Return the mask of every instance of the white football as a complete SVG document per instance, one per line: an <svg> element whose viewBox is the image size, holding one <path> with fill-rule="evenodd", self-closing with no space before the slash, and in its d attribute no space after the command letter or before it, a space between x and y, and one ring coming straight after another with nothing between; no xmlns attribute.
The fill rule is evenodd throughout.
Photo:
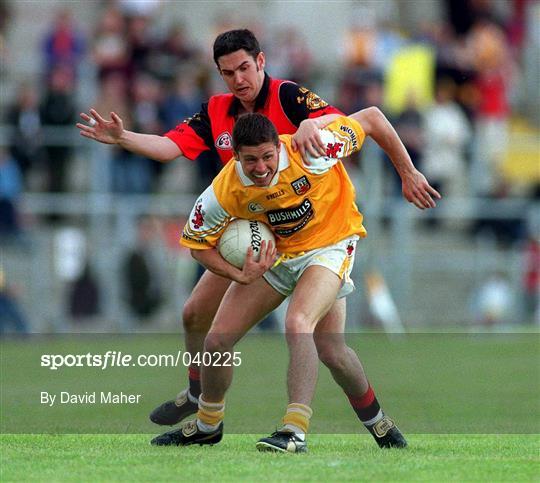
<svg viewBox="0 0 540 483"><path fill-rule="evenodd" d="M225 229L219 241L218 248L219 252L224 259L236 267L241 268L243 267L248 247L252 247L255 261L259 259L261 246L262 241L271 241L275 244L275 238L269 227L265 224L255 220L235 219Z"/></svg>

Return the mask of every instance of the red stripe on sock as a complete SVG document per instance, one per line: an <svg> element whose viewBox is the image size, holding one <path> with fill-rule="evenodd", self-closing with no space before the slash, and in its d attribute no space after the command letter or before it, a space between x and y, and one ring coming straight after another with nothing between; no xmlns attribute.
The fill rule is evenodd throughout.
<svg viewBox="0 0 540 483"><path fill-rule="evenodd" d="M190 379L198 381L200 380L200 370L197 368L189 367L188 371L188 375L189 379Z"/></svg>
<svg viewBox="0 0 540 483"><path fill-rule="evenodd" d="M357 397L348 395L347 396L353 408L358 409L362 409L367 407L371 405L375 398L375 394L373 390L370 386L365 394L362 396Z"/></svg>

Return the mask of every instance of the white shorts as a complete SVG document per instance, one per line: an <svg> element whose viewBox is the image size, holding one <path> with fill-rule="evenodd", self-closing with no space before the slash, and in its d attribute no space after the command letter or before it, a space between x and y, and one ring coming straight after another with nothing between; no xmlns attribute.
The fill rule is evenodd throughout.
<svg viewBox="0 0 540 483"><path fill-rule="evenodd" d="M359 238L356 234L335 244L306 252L290 258L285 256L279 264L266 272L263 276L266 281L277 291L287 297L291 295L298 281L305 270L310 266L316 265L325 267L337 275L341 280L341 287L339 292L337 298L341 298L347 296L355 289L354 282L350 279L350 275L354 262L356 244Z"/></svg>

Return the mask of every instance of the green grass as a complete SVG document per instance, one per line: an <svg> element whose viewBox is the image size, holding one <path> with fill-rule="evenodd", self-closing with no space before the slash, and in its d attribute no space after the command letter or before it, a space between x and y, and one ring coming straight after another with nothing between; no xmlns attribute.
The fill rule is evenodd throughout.
<svg viewBox="0 0 540 483"><path fill-rule="evenodd" d="M186 368L147 368L133 367L105 370L75 367L53 371L40 367L41 354L67 354L104 353L110 349L135 355L176 353L180 335L100 336L73 336L2 341L0 345L1 365L0 381L1 481L34 480L86 480L98 481L139 480L208 480L280 481L413 480L540 481L540 340L537 333L519 334L421 334L393 337L377 334L350 334L348 343L358 352L384 409L394 418L411 445L407 450L380 451L356 419L341 390L337 389L326 368L321 368L316 395L307 455L278 455L257 453L254 446L257 439L270 433L279 422L286 404L285 375L288 358L283 336L250 336L238 346L244 362L236 371L227 400L224 441L215 447L157 448L149 446L149 439L163 429L147 421L148 412L185 386ZM40 404L39 392L87 392L108 390L143 394L140 405L59 405L50 408Z"/></svg>
<svg viewBox="0 0 540 483"><path fill-rule="evenodd" d="M421 334L390 339L380 334L353 334L348 342L359 354L380 402L406 433L511 433L540 433L540 348L538 334L495 335ZM106 336L35 338L25 341L6 341L1 344L1 407L0 428L2 433L155 433L160 430L148 420L147 416L153 408L185 387L187 370L183 367L155 368L132 367L107 369L76 367L53 371L39 366L41 354L67 354L104 353L108 350L121 351L126 354L164 354L177 352L180 336ZM242 353L242 365L236 369L232 386L227 396L226 420L229 433L266 433L273 429L283 415L287 399L285 381L287 358L286 344L282 336L250 336L237 347ZM358 430L352 411L343 393L332 380L327 369L321 367L315 400L311 431L315 433L352 433ZM40 404L40 391L61 392L120 391L142 395L139 405L59 405L48 407Z"/></svg>
<svg viewBox="0 0 540 483"><path fill-rule="evenodd" d="M309 439L309 454L297 455L257 453L254 447L257 435L229 435L218 445L211 447L149 447L147 435L3 435L2 440L2 481L38 480L89 481L221 481L225 480L264 481L419 481L537 481L540 476L539 437L531 435L414 435L409 437L410 448L403 450L379 450L369 436L347 435L314 435Z"/></svg>

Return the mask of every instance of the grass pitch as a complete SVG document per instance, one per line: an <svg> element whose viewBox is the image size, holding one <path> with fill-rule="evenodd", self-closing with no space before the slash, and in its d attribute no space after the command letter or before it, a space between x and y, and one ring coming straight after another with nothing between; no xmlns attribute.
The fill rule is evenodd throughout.
<svg viewBox="0 0 540 483"><path fill-rule="evenodd" d="M540 476L539 439L538 435L409 435L410 448L403 450L380 450L368 435L312 435L309 439L309 453L301 455L258 453L253 446L259 435L227 435L221 443L212 447L150 447L146 435L5 435L2 438L2 481L44 480L55 481L219 481L418 481L537 481Z"/></svg>
<svg viewBox="0 0 540 483"><path fill-rule="evenodd" d="M66 354L103 353L110 349L132 354L174 353L181 337L153 335L122 337L107 335L1 341L0 481L149 481L326 481L540 481L540 339L537 333L489 335L467 334L423 334L395 337L367 334L349 334L349 343L361 358L383 407L402 429L411 447L404 450L380 450L355 418L342 392L335 386L326 369L321 368L315 401L308 455L257 453L255 441L273 431L282 416L286 402L285 380L287 353L283 336L249 337L238 346L243 359L227 398L224 441L214 447L153 447L148 443L153 436L167 429L149 423L148 414L161 401L169 399L185 385L186 368L96 368L74 367L53 371L39 366L42 354ZM143 394L140 405L67 404L48 407L40 403L40 391L102 391L112 390Z"/></svg>

